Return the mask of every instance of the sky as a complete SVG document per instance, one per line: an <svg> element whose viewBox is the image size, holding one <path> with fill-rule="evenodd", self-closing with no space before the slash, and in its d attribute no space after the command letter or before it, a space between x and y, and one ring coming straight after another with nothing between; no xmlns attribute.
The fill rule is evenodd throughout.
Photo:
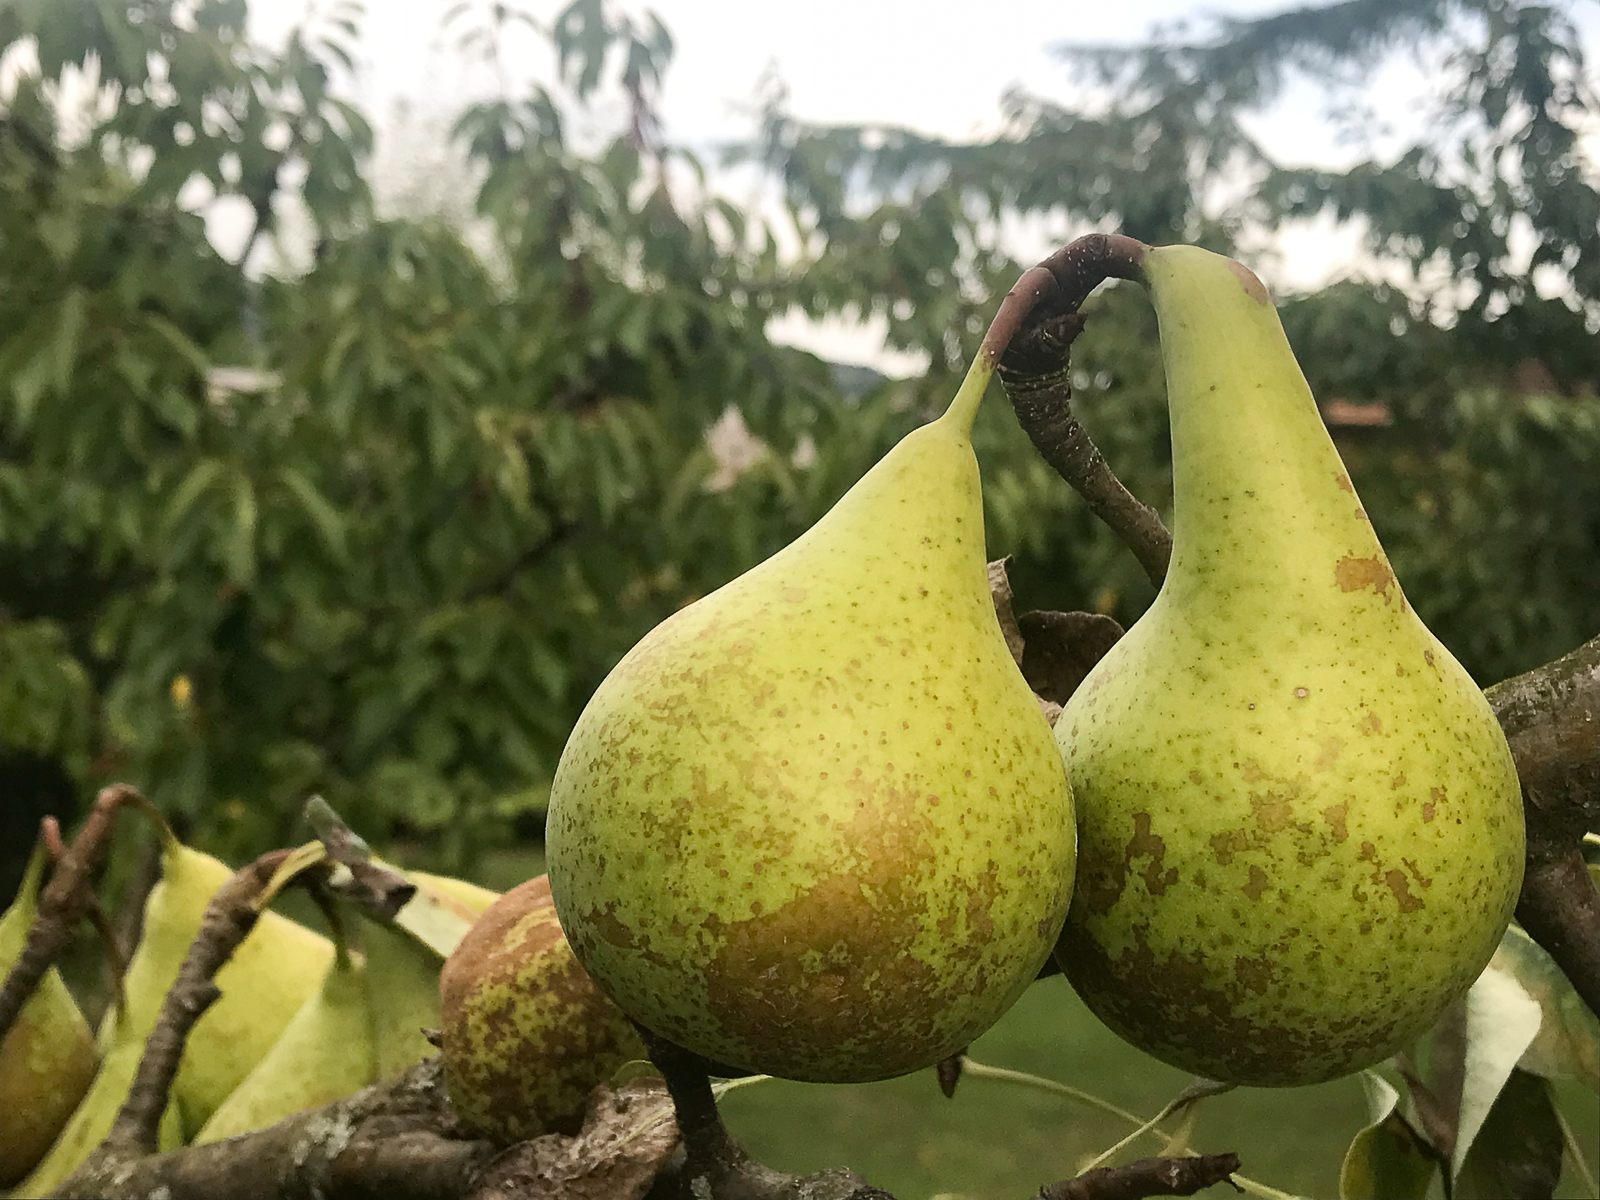
<svg viewBox="0 0 1600 1200"><path fill-rule="evenodd" d="M979 137L999 125L1001 96L1013 85L1061 101L1073 97L1073 83L1049 48L1064 42L1130 42L1175 23L1217 16L1251 17L1282 9L1286 0L1125 0L1091 3L1062 0L927 0L912 6L897 0L808 0L802 5L751 4L746 0L619 0L625 12L655 11L672 34L677 47L661 101L667 137L675 143L706 148L747 133L749 105L764 74L774 71L789 89L789 110L800 119L832 123L889 123L951 138ZM367 0L360 57L360 100L380 125L380 168L426 176L426 148L411 144L431 120L440 129L485 73L464 60L439 29L454 0ZM1382 147L1385 130L1375 129L1362 145L1341 142L1321 116L1321 99L1307 86L1291 87L1278 107L1254 120L1252 131L1284 161L1336 167ZM1323 221L1297 229L1261 248L1260 272L1274 287L1305 288L1360 267L1360 232ZM773 334L839 360L868 363L898 375L919 369L919 364L882 351L880 330L833 322L826 328L792 317L776 323ZM1430 83L1424 67L1399 54L1372 83L1367 98L1400 135ZM254 0L251 7L255 36L275 43L310 11L325 11L340 0ZM531 37L502 44L508 74L548 80L553 70L543 41ZM1593 60L1600 60L1600 4L1585 4L1579 19ZM1048 253L1049 243L1028 244L1031 231L1019 229L1013 253L1025 261ZM547 20L565 0L526 0L529 12ZM411 115L406 121L384 119L402 108ZM728 179L732 199L749 202ZM384 125L400 134L382 139Z"/></svg>

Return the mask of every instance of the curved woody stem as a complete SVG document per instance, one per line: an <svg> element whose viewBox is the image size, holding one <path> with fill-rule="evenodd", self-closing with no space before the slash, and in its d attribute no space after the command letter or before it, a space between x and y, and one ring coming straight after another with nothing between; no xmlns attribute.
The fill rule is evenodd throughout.
<svg viewBox="0 0 1600 1200"><path fill-rule="evenodd" d="M1007 304L1025 284L1043 301L1028 305L1013 324L1004 303L990 334L1004 333L996 367L1019 422L1043 458L1086 499L1090 507L1133 552L1154 584L1160 587L1170 559L1172 538L1154 509L1135 498L1120 481L1071 409L1070 345L1086 324L1079 308L1096 287L1108 278L1141 279L1145 244L1119 234L1089 234L1074 241L1029 270L1007 298Z"/></svg>

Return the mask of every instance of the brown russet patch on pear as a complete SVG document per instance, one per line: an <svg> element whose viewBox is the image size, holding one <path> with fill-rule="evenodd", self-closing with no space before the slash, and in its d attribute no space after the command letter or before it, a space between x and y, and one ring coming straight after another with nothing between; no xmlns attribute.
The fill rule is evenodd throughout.
<svg viewBox="0 0 1600 1200"><path fill-rule="evenodd" d="M1242 778L1248 783L1259 783L1269 778L1268 774L1256 759L1248 758L1241 763L1234 764L1240 770Z"/></svg>
<svg viewBox="0 0 1600 1200"><path fill-rule="evenodd" d="M1424 907L1424 902L1411 894L1405 873L1398 869L1389 869L1384 876L1384 881L1394 896L1401 913L1409 913Z"/></svg>
<svg viewBox="0 0 1600 1200"><path fill-rule="evenodd" d="M1152 832L1150 813L1134 813L1134 835L1124 844L1120 858L1113 855L1084 855L1079 859L1078 895L1090 911L1101 914L1108 912L1123 895L1128 874L1136 858L1148 859L1146 867L1138 873L1144 880L1150 895L1162 895L1178 878L1177 868L1165 868L1165 841Z"/></svg>
<svg viewBox="0 0 1600 1200"><path fill-rule="evenodd" d="M1151 832L1151 818L1148 812L1134 813L1135 833L1125 846L1124 863L1131 868L1135 858L1148 858L1149 862L1141 874L1151 895L1162 895L1169 886L1177 881L1178 873L1176 867L1164 870L1165 840Z"/></svg>
<svg viewBox="0 0 1600 1200"><path fill-rule="evenodd" d="M1388 588L1396 582L1391 569L1382 555L1364 558L1346 556L1340 559L1335 568L1335 581L1340 590L1348 593L1370 588L1377 595L1381 596L1387 605L1389 601Z"/></svg>
<svg viewBox="0 0 1600 1200"><path fill-rule="evenodd" d="M1234 973L1241 986L1248 990L1264 995L1269 992L1275 974L1273 965L1269 958L1264 956L1240 956L1234 960Z"/></svg>
<svg viewBox="0 0 1600 1200"><path fill-rule="evenodd" d="M1200 1063L1217 1072L1219 1048L1225 1060L1225 1077L1253 1084L1304 1083L1306 1063L1325 1064L1324 1079L1346 1073L1364 1059L1368 1046L1392 1038L1399 1023L1388 1010L1315 1022L1258 1023L1242 1013L1257 984L1266 983L1268 995L1282 985L1271 962L1265 974L1255 967L1252 955L1236 958L1226 977L1212 973L1213 954L1170 952L1158 957L1148 946L1148 926L1134 927L1134 943L1113 961L1093 935L1078 922L1070 919L1056 950L1061 961L1073 963L1072 981L1097 1015L1116 1031L1161 1029L1163 1046L1146 1048L1171 1064L1198 1072Z"/></svg>
<svg viewBox="0 0 1600 1200"><path fill-rule="evenodd" d="M1274 793L1269 793L1263 796L1251 795L1250 800L1256 826L1262 833L1271 834L1279 832L1289 827L1293 822L1293 807L1290 797Z"/></svg>
<svg viewBox="0 0 1600 1200"><path fill-rule="evenodd" d="M1249 877L1242 889L1252 902L1258 901L1270 885L1268 877L1264 870L1256 864L1251 864L1249 868Z"/></svg>
<svg viewBox="0 0 1600 1200"><path fill-rule="evenodd" d="M602 909L591 909L584 915L582 926L586 933L595 935L612 945L624 949L639 949L639 941L633 930L615 915L616 901L611 901Z"/></svg>
<svg viewBox="0 0 1600 1200"><path fill-rule="evenodd" d="M938 1012L941 998L968 990L951 979L944 979L910 953L920 930L915 891L880 877L876 905L866 904L862 879L849 874L827 877L773 912L725 926L720 947L706 971L708 1009L729 1037L746 1046L750 1063L795 1056L826 1063L846 1041L869 1041L889 1052L878 1065L888 1075L919 1066L920 1062L893 1062L892 1047L903 1042L915 1052L926 1031L903 1023L900 1012Z"/></svg>
<svg viewBox="0 0 1600 1200"><path fill-rule="evenodd" d="M1351 481L1347 473L1343 472L1335 473L1335 481L1337 486L1342 490L1353 495L1354 489Z"/></svg>
<svg viewBox="0 0 1600 1200"><path fill-rule="evenodd" d="M1348 801L1344 801L1337 804L1323 809L1322 816L1329 826L1335 842L1342 843L1347 840L1349 835L1347 823Z"/></svg>
<svg viewBox="0 0 1600 1200"><path fill-rule="evenodd" d="M1220 832L1211 836L1210 843L1215 857L1219 865L1225 866L1230 865L1237 853L1249 848L1249 839L1243 830L1235 829Z"/></svg>
<svg viewBox="0 0 1600 1200"><path fill-rule="evenodd" d="M744 920L721 923L714 935L716 949L704 972L708 1011L727 1037L745 1046L749 1058L736 1067L777 1059L823 1061L836 1058L847 1043L872 1044L876 1068L888 1076L921 1065L892 1058L897 1046L917 1054L940 1014L967 994L981 994L988 980L987 947L994 941L993 905L1004 890L995 862L962 883L966 894L941 897L951 908L934 925L950 940L951 963L941 976L912 953L930 921L923 879L936 865L933 824L918 808L918 789L862 784L858 810L839 832L850 857L783 904ZM966 922L966 935L957 938L957 911ZM923 1013L909 1024L898 1013Z"/></svg>
<svg viewBox="0 0 1600 1200"><path fill-rule="evenodd" d="M1227 268L1239 281L1245 292L1250 298L1263 305L1271 303L1267 290L1262 282L1249 268L1231 258L1227 263Z"/></svg>
<svg viewBox="0 0 1600 1200"><path fill-rule="evenodd" d="M1423 876L1416 860L1406 857L1402 857L1401 862L1423 888L1431 887L1433 881L1431 877Z"/></svg>

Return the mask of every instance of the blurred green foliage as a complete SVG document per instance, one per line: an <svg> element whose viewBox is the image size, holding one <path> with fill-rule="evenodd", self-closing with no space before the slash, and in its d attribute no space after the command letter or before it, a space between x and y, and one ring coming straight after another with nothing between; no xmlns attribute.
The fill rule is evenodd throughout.
<svg viewBox="0 0 1600 1200"><path fill-rule="evenodd" d="M300 801L320 790L363 831L429 841L448 862L535 829L564 735L608 667L651 625L783 545L820 515L897 437L941 408L1000 295L1023 267L999 248L999 223L1025 217L1229 247L1238 232L1329 207L1371 221L1374 249L1402 268L1441 264L1462 303L1438 320L1439 298L1346 282L1283 304L1284 320L1319 397L1387 405L1391 427L1340 433L1358 485L1417 609L1485 684L1562 652L1600 628L1600 366L1594 169L1569 131L1595 110L1562 6L1467 5L1469 20L1435 21L1443 3L1336 4L1343 21L1439 38L1457 55L1449 146L1316 178L1280 168L1246 137L1241 117L1306 64L1330 73L1382 53L1384 37L1349 39L1335 20L1228 25L1211 45L1164 44L1068 57L1104 73L1116 102L1091 114L1013 96L1007 130L982 144L949 144L901 130L806 127L770 93L749 142L728 153L763 172L779 199L770 213L744 212L702 190L704 164L663 138L656 103L673 44L658 22L575 0L549 23L560 79L466 106L452 134L476 190L470 221L380 214L370 194L372 130L348 99L360 9L335 2L275 50L247 39L245 0L14 0L0 8L0 47L11 67L0 113L0 753L54 762L78 797L114 778L136 783L216 850L241 855L293 837ZM992 554L1009 554L1022 607L1098 607L1131 622L1152 595L1136 565L1032 451L996 392L978 422ZM1170 500L1164 402L1153 315L1134 288L1101 294L1075 358L1081 416L1135 492L1159 505ZM926 356L925 378L842 390L827 363L767 338L769 319L792 311L885 319L891 344ZM492 60L517 9L471 2L454 8L444 33ZM721 479L705 434L731 404L764 448L737 478ZM251 213L252 233L231 259L208 240L201 208L216 199ZM1230 208L1207 207L1218 178L1241 168L1256 186ZM1541 300L1529 281L1540 266L1565 272L1567 296ZM305 263L284 251L286 221L304 227ZM1516 220L1533 258L1509 251Z"/></svg>

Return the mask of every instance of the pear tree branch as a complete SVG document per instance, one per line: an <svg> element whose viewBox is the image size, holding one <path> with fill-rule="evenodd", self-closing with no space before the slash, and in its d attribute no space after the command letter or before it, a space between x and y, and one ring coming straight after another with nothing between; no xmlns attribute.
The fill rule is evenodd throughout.
<svg viewBox="0 0 1600 1200"><path fill-rule="evenodd" d="M1189 1196L1203 1189L1228 1180L1241 1164L1237 1153L1228 1152L1221 1154L1146 1158L1118 1167L1089 1170L1072 1179L1046 1187L1039 1192L1036 1200L1140 1200L1145 1197L1170 1195Z"/></svg>
<svg viewBox="0 0 1600 1200"><path fill-rule="evenodd" d="M997 371L1019 422L1043 458L1084 497L1090 507L1132 551L1153 583L1160 587L1170 559L1172 538L1154 509L1137 500L1121 482L1071 409L1070 345L1086 324L1079 308L1095 287L1108 278L1139 279L1145 245L1120 234L1092 234L1079 238L1025 273L1017 288L1027 284L1039 297L1012 328L1014 333L997 363Z"/></svg>
<svg viewBox="0 0 1600 1200"><path fill-rule="evenodd" d="M349 1200L471 1200L475 1184L501 1151L490 1143L453 1136L454 1119L448 1107L439 1059L431 1057L399 1076L319 1108L292 1115L271 1126L219 1142L122 1159L96 1153L56 1194L76 1198L124 1197L128 1200L216 1200L285 1200L292 1197L336 1196Z"/></svg>
<svg viewBox="0 0 1600 1200"><path fill-rule="evenodd" d="M1490 687L1485 693L1508 738L1522 785L1527 835L1526 868L1516 916L1528 933L1553 957L1588 1006L1600 1015L1600 893L1591 881L1579 846L1585 832L1600 831L1600 636L1559 659Z"/></svg>

